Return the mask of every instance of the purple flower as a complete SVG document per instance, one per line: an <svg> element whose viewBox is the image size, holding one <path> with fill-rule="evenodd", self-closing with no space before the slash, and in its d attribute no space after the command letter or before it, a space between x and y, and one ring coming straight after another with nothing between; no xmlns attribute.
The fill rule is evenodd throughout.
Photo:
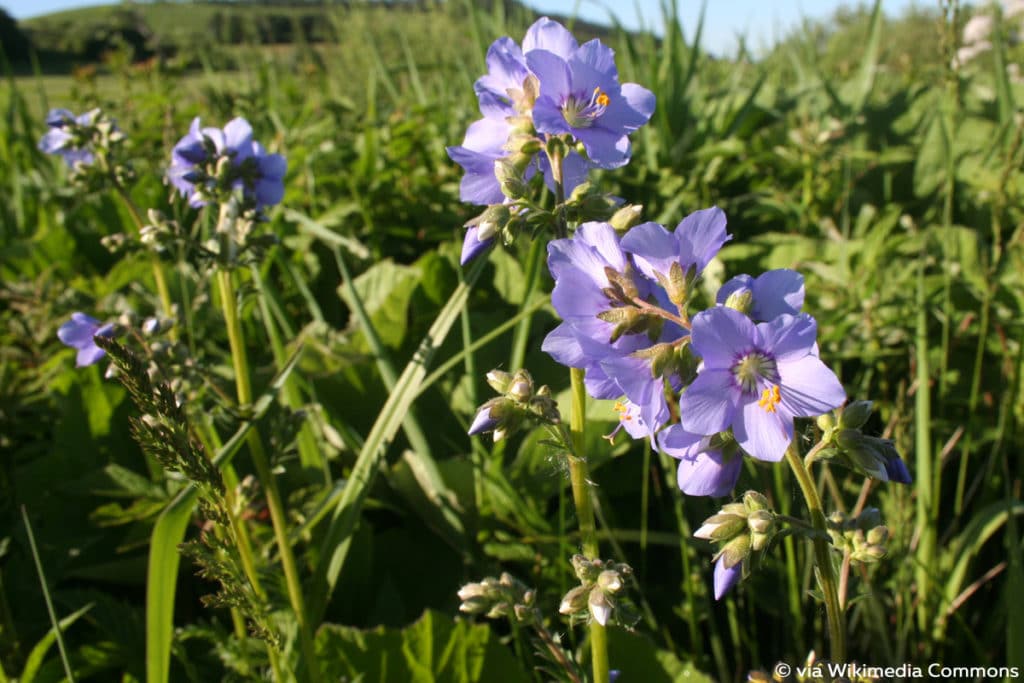
<svg viewBox="0 0 1024 683"><path fill-rule="evenodd" d="M800 273L787 269L779 269L766 272L755 278L745 274L739 275L726 282L718 291L716 299L718 304L724 305L730 296L750 294L751 300L750 317L756 321L767 321L784 314L795 315L799 313L805 299L804 279Z"/></svg>
<svg viewBox="0 0 1024 683"><path fill-rule="evenodd" d="M478 79L474 85L474 89L478 97L481 112L485 117L503 120L533 106L529 103L525 85L532 75L529 70L522 50L510 37L504 37L497 40L489 47L486 58L488 73Z"/></svg>
<svg viewBox="0 0 1024 683"><path fill-rule="evenodd" d="M460 200L471 204L490 205L502 203L507 201L495 171L495 162L509 155L506 145L513 127L503 119L485 117L471 124L461 146L451 146L446 148L449 157L463 168L465 173L460 184ZM570 193L588 177L589 165L579 154L571 151L563 161L563 181L565 192ZM528 181L540 170L549 189L554 190L554 183L547 155L539 154L528 162L523 175L523 180Z"/></svg>
<svg viewBox="0 0 1024 683"><path fill-rule="evenodd" d="M197 116L192 122L189 132L172 149L172 161L167 173L168 180L194 208L202 207L212 199L211 194L221 182L228 189L241 189L245 198L253 203L257 210L280 202L284 193L283 179L288 165L282 155L267 153L263 146L252 139L252 128L246 120L240 117L232 120L222 129L202 126ZM228 159L230 168L222 178L218 163L223 158Z"/></svg>
<svg viewBox="0 0 1024 683"><path fill-rule="evenodd" d="M714 574L714 591L715 599L719 600L738 582L742 575L742 563L738 563L731 567L726 567L724 557L720 556L715 565Z"/></svg>
<svg viewBox="0 0 1024 683"><path fill-rule="evenodd" d="M691 332L694 352L703 358L703 365L697 377L683 395L680 404L681 425L687 432L709 435L731 428L738 444L753 457L768 461L780 461L793 438L793 418L820 415L842 404L846 394L835 376L816 356L816 322L808 315L782 315L769 322L756 324L740 312L727 307L716 307L695 315Z"/></svg>
<svg viewBox="0 0 1024 683"><path fill-rule="evenodd" d="M726 215L719 207L711 207L691 214L681 221L671 234L661 225L651 222L640 224L631 229L622 239L622 249L633 255L637 268L652 280L659 280L658 276L668 276L673 263L678 263L685 275L692 267L698 275L716 255L724 244L733 237L726 232Z"/></svg>
<svg viewBox="0 0 1024 683"><path fill-rule="evenodd" d="M541 18L529 29L523 47L528 67L539 81L539 95L533 107L533 121L538 132L557 135L570 134L584 145L591 162L602 168L616 168L628 163L631 151L628 135L647 122L655 109L655 99L652 93L639 85L628 83L620 85L613 51L595 39L580 46L565 28L548 18Z"/></svg>
<svg viewBox="0 0 1024 683"><path fill-rule="evenodd" d="M104 324L82 312L76 312L71 315L71 320L63 324L58 330L58 336L61 342L70 347L78 350L76 364L79 368L94 364L104 356L105 352L94 343L95 336L114 337L114 325L110 323Z"/></svg>
<svg viewBox="0 0 1024 683"><path fill-rule="evenodd" d="M690 433L677 424L670 427L659 434L659 443L663 451L680 460L677 472L677 482L681 491L687 495L721 497L729 495L735 486L740 474L743 459L738 452L726 457L721 450L709 447L710 437Z"/></svg>
<svg viewBox="0 0 1024 683"><path fill-rule="evenodd" d="M491 237L487 239L481 240L478 237L479 228L475 225L467 229L464 239L460 260L460 265L464 265L482 253L486 251L494 244L495 238Z"/></svg>
<svg viewBox="0 0 1024 683"><path fill-rule="evenodd" d="M599 318L599 314L614 307L605 291L609 286L609 271L626 277L635 272L629 259L620 246L618 233L607 223L589 222L580 226L571 238L555 240L548 243L548 268L555 280L555 286L552 292L552 303L558 313L578 339L590 362L599 363L611 355L622 355L652 345L646 334L625 334L611 341L616 325ZM634 279L638 298L645 299L651 292L651 283L642 277Z"/></svg>
<svg viewBox="0 0 1024 683"><path fill-rule="evenodd" d="M486 432L495 430L500 423L499 417L492 417L491 404L484 404L478 411L468 431L468 435L475 435Z"/></svg>
<svg viewBox="0 0 1024 683"><path fill-rule="evenodd" d="M512 127L504 120L484 117L470 125L461 146L447 147L448 156L466 171L460 184L460 199L470 204L489 205L503 203L505 199L495 172L495 162L509 154L504 148Z"/></svg>
<svg viewBox="0 0 1024 683"><path fill-rule="evenodd" d="M897 455L886 461L885 469L889 481L908 485L914 483L905 462Z"/></svg>
<svg viewBox="0 0 1024 683"><path fill-rule="evenodd" d="M99 110L92 110L76 117L72 112L66 109L53 109L47 114L46 123L49 129L39 141L38 148L44 153L61 155L68 167L73 167L78 163L91 166L95 159L94 155L90 150L73 146L76 142L75 128L92 126Z"/></svg>

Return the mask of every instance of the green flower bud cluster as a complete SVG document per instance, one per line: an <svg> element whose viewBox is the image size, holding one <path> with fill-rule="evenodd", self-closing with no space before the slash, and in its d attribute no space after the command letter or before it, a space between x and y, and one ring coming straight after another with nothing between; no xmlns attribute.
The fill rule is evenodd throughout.
<svg viewBox="0 0 1024 683"><path fill-rule="evenodd" d="M488 577L477 583L468 583L457 592L461 602L460 611L470 614L482 614L489 618L500 618L505 617L517 623L524 624L534 623L540 617L535 604L535 591L505 571L499 578Z"/></svg>
<svg viewBox="0 0 1024 683"><path fill-rule="evenodd" d="M531 426L538 423L559 424L561 420L557 405L546 385L536 388L529 372L523 368L514 373L509 373L499 370L493 370L485 376L490 386L501 395L486 402L478 410L469 432L472 435L485 432L492 432L495 443L526 426Z"/></svg>
<svg viewBox="0 0 1024 683"><path fill-rule="evenodd" d="M879 511L875 508L866 508L861 514L852 519L846 519L841 513L835 512L828 519L829 531L833 546L842 551L849 551L852 560L864 563L872 563L884 558L887 553L886 545L890 534L889 529L884 525Z"/></svg>
<svg viewBox="0 0 1024 683"><path fill-rule="evenodd" d="M750 560L751 554L763 551L780 529L780 525L765 496L755 491L747 491L740 502L727 504L721 508L720 512L704 521L701 527L694 533L694 537L710 541L719 544L719 549L714 558L715 562L721 559L727 569Z"/></svg>
<svg viewBox="0 0 1024 683"><path fill-rule="evenodd" d="M559 612L574 621L584 621L592 619L603 626L607 624L614 614L618 623L628 625L636 622L637 615L631 603L620 596L628 578L633 574L630 565L597 559L592 560L578 554L572 557L573 568L581 584L571 589L563 598L560 604Z"/></svg>
<svg viewBox="0 0 1024 683"><path fill-rule="evenodd" d="M71 138L66 146L71 149L87 150L93 154L93 163L76 163L71 169L69 181L78 186L93 190L104 189L110 179L122 187L132 182L135 174L131 166L118 160L120 149L126 139L125 135L118 127L113 119L97 107L83 116L67 122L65 129ZM81 123L86 119L91 123Z"/></svg>
<svg viewBox="0 0 1024 683"><path fill-rule="evenodd" d="M811 461L826 459L869 477L887 482L911 483L910 476L896 449L893 441L864 434L862 429L872 412L872 401L861 400L852 402L843 408L837 409L834 414L825 414L818 418L818 426L823 432L822 441L825 445L812 456Z"/></svg>

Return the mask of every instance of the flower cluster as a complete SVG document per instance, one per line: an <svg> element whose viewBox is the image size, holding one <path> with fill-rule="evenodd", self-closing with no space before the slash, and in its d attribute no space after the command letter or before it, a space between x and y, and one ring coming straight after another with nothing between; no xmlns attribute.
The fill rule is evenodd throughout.
<svg viewBox="0 0 1024 683"><path fill-rule="evenodd" d="M545 338L543 349L563 365L584 369L587 392L599 399L616 399L621 426L635 438L651 438L656 447L679 459L678 484L689 495L727 496L738 480L743 452L762 461L781 461L794 436L794 417L816 417L842 405L847 397L835 374L819 359L815 319L800 311L804 297L803 277L793 270L773 270L756 277L740 274L718 289L715 305L690 317L701 273L728 240L725 213L716 207L692 213L671 232L654 222L637 225L621 236L609 223L585 223L569 238L550 242L548 264L555 281L552 302L563 322ZM899 482L907 478L901 460L878 444L860 441L858 453L871 446Z"/></svg>
<svg viewBox="0 0 1024 683"><path fill-rule="evenodd" d="M38 149L45 153L60 156L70 170L69 179L80 187L94 190L108 186L111 182L122 187L134 177L131 165L123 161L119 152L126 138L116 122L98 107L78 115L66 109L52 109L46 116L47 131L38 142Z"/></svg>
<svg viewBox="0 0 1024 683"><path fill-rule="evenodd" d="M487 54L488 73L475 82L482 118L470 125L462 145L447 148L449 156L466 170L460 188L461 200L474 204L489 205L509 203L521 197L528 181L540 173L553 191L557 183L567 195L583 184L591 167L610 169L627 164L631 151L629 135L650 120L656 102L652 93L633 83L620 84L612 50L596 39L580 45L566 28L545 17L538 20L527 32L521 47L508 37L493 42ZM489 230L478 223L470 225L464 243L463 264L488 248L497 236L493 220Z"/></svg>
<svg viewBox="0 0 1024 683"><path fill-rule="evenodd" d="M257 211L280 202L284 194L284 176L288 166L283 156L268 153L262 145L253 139L251 125L243 118L234 118L222 129L202 126L198 117L193 120L189 132L173 148L171 165L167 173L168 180L193 207L198 208L214 201L223 201L236 191L240 191L244 200Z"/></svg>

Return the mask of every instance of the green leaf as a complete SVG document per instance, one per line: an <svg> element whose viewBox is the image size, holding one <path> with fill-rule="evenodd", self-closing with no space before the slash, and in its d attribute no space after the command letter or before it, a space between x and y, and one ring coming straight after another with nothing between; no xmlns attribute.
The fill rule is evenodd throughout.
<svg viewBox="0 0 1024 683"><path fill-rule="evenodd" d="M618 627L608 627L609 657L615 668L628 673L628 679L648 683L711 683L712 679L693 667L692 664L683 662L671 652L658 649L650 638L639 633L626 631Z"/></svg>
<svg viewBox="0 0 1024 683"><path fill-rule="evenodd" d="M32 649L27 658L20 678L18 679L20 683L31 683L35 678L42 664L47 652L56 641L57 632L52 628L38 642ZM58 624L61 632L66 631L71 625L92 608L92 604L88 604L60 620Z"/></svg>
<svg viewBox="0 0 1024 683"><path fill-rule="evenodd" d="M407 311L413 291L419 282L419 270L413 267L398 265L389 259L378 263L354 279L353 285L382 342L395 349L401 345L406 333L408 316ZM338 291L347 305L354 310L356 303L344 286Z"/></svg>
<svg viewBox="0 0 1024 683"><path fill-rule="evenodd" d="M516 683L530 680L508 649L501 644L488 626L464 621L455 622L445 614L426 610L418 621L403 629L378 628L366 630L336 625L324 625L317 634L316 648L326 680L360 680L366 683L432 683L437 680L452 683L469 683L477 681L492 683Z"/></svg>
<svg viewBox="0 0 1024 683"><path fill-rule="evenodd" d="M401 425L426 376L426 369L436 350L443 342L466 302L470 290L482 271L486 261L479 258L465 275L465 280L452 294L448 302L438 315L413 357L403 371L365 441L349 477L336 502L332 499L334 510L332 520L322 543L322 560L308 595L311 608L311 622L317 622L328 602L351 545L351 536L361 516L362 507L369 493L387 448Z"/></svg>

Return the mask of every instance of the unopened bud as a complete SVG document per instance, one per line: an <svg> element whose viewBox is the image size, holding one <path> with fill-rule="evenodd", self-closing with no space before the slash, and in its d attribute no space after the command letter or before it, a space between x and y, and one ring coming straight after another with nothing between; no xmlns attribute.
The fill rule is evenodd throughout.
<svg viewBox="0 0 1024 683"><path fill-rule="evenodd" d="M486 378L489 385L497 392L501 394L506 393L513 377L510 373L496 369L487 373Z"/></svg>
<svg viewBox="0 0 1024 683"><path fill-rule="evenodd" d="M694 537L712 541L726 541L745 531L747 522L745 516L725 513L719 513L707 519L699 529L694 533Z"/></svg>
<svg viewBox="0 0 1024 683"><path fill-rule="evenodd" d="M613 593L617 592L622 589L623 584L619 573L612 570L605 570L600 573L596 583L602 590Z"/></svg>
<svg viewBox="0 0 1024 683"><path fill-rule="evenodd" d="M747 523L751 531L756 534L770 534L774 526L774 516L770 511L764 510L759 510L752 513L747 519Z"/></svg>
<svg viewBox="0 0 1024 683"><path fill-rule="evenodd" d="M643 209L643 205L634 205L630 204L618 209L611 217L608 222L617 232L624 232L638 224L641 220Z"/></svg>
<svg viewBox="0 0 1024 683"><path fill-rule="evenodd" d="M889 531L887 527L883 525L879 525L869 530L866 534L866 540L869 545L884 545L887 541L889 537Z"/></svg>
<svg viewBox="0 0 1024 683"><path fill-rule="evenodd" d="M564 615L571 615L581 611L586 607L591 589L591 587L579 585L573 588L563 597L559 607L559 612Z"/></svg>
<svg viewBox="0 0 1024 683"><path fill-rule="evenodd" d="M738 311L747 315L751 312L753 304L753 294L751 290L747 288L740 288L729 295L726 299L724 306Z"/></svg>
<svg viewBox="0 0 1024 683"><path fill-rule="evenodd" d="M725 545L719 553L724 563L725 568L731 568L742 562L750 554L751 548L751 540L749 535L745 534L737 537Z"/></svg>
<svg viewBox="0 0 1024 683"><path fill-rule="evenodd" d="M816 419L816 423L819 429L823 432L827 432L836 426L836 421L834 415L831 413L826 413L821 415Z"/></svg>
<svg viewBox="0 0 1024 683"><path fill-rule="evenodd" d="M612 609L612 605L607 595L599 589L595 589L590 591L588 602L589 611L595 621L604 627L607 623Z"/></svg>
<svg viewBox="0 0 1024 683"><path fill-rule="evenodd" d="M770 509L769 503L766 497L762 494L756 491L747 491L743 497L743 501L745 508L748 512L753 512Z"/></svg>
<svg viewBox="0 0 1024 683"><path fill-rule="evenodd" d="M872 412L873 402L865 400L860 400L849 403L843 410L839 420L839 426L844 429L860 429L866 423Z"/></svg>

